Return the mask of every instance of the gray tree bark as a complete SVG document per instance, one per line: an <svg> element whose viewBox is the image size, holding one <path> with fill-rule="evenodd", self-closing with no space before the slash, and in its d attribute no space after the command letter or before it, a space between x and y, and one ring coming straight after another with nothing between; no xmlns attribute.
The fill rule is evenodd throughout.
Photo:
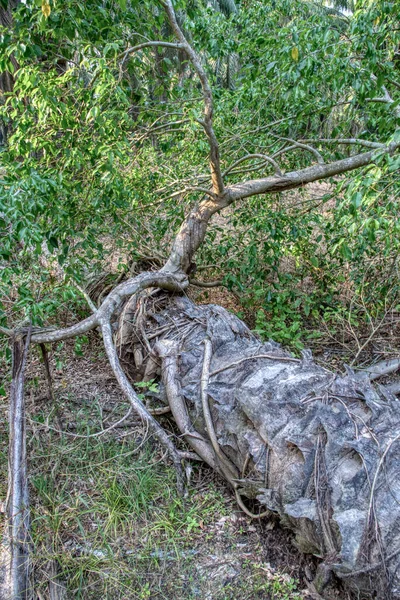
<svg viewBox="0 0 400 600"><path fill-rule="evenodd" d="M253 517L278 515L282 525L293 530L299 550L322 557L325 573L333 573L348 588L379 599L400 598L400 579L398 573L400 558L400 415L397 399L381 386L372 386L367 373L356 374L348 368L346 375L337 375L316 364L308 351L299 360L273 342L263 343L238 319L219 306L195 306L186 298L180 297L169 302L161 312L149 313L143 336L151 340L152 352L161 361L162 389L182 436L198 455L229 481L241 507ZM128 358L129 344L121 348Z"/></svg>
<svg viewBox="0 0 400 600"><path fill-rule="evenodd" d="M24 381L25 377L24 373L30 340L30 331L26 336L20 335L13 342L13 379L10 392L9 425L10 436L9 445L9 459L8 490L5 511L5 525L3 535L0 541L0 599L5 600L26 600L30 597L29 592L29 500L27 470L25 414Z"/></svg>

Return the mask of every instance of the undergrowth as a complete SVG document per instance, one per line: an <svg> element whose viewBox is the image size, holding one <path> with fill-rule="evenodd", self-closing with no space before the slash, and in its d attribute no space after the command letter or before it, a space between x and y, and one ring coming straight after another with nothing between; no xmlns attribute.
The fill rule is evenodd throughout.
<svg viewBox="0 0 400 600"><path fill-rule="evenodd" d="M213 545L215 534L213 528L218 519L232 512L232 506L212 482L197 491L193 486L187 499L177 497L174 470L166 465L157 447L142 438L143 432L135 428L118 439L114 433L95 438L76 438L47 429L48 412L33 409L34 415L30 422L28 453L30 479L33 585L38 598L48 598L50 578L64 589L66 599L142 600L152 598L193 600L202 597L207 577L195 567L198 555L207 551L208 544ZM295 582L280 575L265 575L256 563L243 564L238 583L229 582L216 588L212 598L219 600L254 598L281 600L301 598L295 591ZM83 406L77 410L75 405L76 433L86 435L99 429L93 418L93 410ZM6 493L7 443L5 434L2 438L0 459L2 472L0 494L3 499Z"/></svg>

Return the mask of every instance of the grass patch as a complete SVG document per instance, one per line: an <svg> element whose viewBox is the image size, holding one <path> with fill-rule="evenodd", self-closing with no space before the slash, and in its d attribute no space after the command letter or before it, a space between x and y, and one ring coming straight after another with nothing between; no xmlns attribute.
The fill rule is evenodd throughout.
<svg viewBox="0 0 400 600"><path fill-rule="evenodd" d="M44 600L49 599L49 580L54 579L66 589L65 598L81 600L144 600L149 598L195 600L207 597L217 600L256 598L285 600L301 598L295 591L295 583L278 577L272 580L254 563L242 564L238 583L216 582L211 597L204 592L210 589L209 573L197 567L199 558L213 552L221 540L221 532L215 524L232 513L232 506L211 481L192 489L185 500L177 496L174 470L165 465L160 449L150 441L143 443L141 430L118 439L114 432L95 438L74 438L45 429L46 414L38 409L31 422L28 441L31 506L32 555L35 593ZM79 433L93 433L98 426L94 407L74 408L66 403L62 410L71 410ZM0 448L0 470L5 476L7 469L6 435ZM223 544L235 546L234 534L224 534ZM6 489L4 485L1 489L4 498Z"/></svg>
<svg viewBox="0 0 400 600"><path fill-rule="evenodd" d="M139 447L142 441L129 436L119 440L110 434L97 438L78 439L44 430L41 424L29 442L29 465L31 486L33 554L36 575L42 573L35 585L44 593L48 585L48 566L51 561L57 562L58 576L66 585L69 597L88 600L100 597L112 599L124 598L171 597L176 593L184 597L184 582L176 577L173 589L164 590L162 573L167 563L173 563L174 570L183 563L189 568L196 555L196 543L203 537L202 526L205 521L210 522L226 512L226 505L220 493L211 487L207 495L193 493L184 501L176 495L175 472L165 465L158 449L149 442ZM89 410L81 409L76 417L80 433L93 431L93 419ZM34 417L37 424L43 423L44 415L39 413ZM167 577L167 587L171 588L171 579Z"/></svg>
<svg viewBox="0 0 400 600"><path fill-rule="evenodd" d="M303 595L297 591L298 582L294 579L286 575L270 573L262 564L250 562L243 567L240 580L233 585L229 585L216 596L215 600L235 600L239 598L242 600L303 600Z"/></svg>

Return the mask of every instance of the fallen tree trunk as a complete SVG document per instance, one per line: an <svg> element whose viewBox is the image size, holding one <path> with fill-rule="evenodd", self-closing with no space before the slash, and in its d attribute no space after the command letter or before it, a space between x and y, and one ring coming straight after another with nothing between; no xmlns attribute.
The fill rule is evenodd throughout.
<svg viewBox="0 0 400 600"><path fill-rule="evenodd" d="M170 436L141 402L123 368L135 363L135 376L149 381L160 371L167 401L181 433L196 453L231 483L240 508L253 517L277 515L283 525L294 531L299 549L321 556L327 571L335 573L349 587L366 593L369 597L400 598L400 578L396 569L400 554L400 467L397 458L400 435L400 415L395 397L382 387L373 388L367 373L340 377L315 364L306 352L300 361L273 343L263 344L237 319L217 306L197 307L182 297L149 310L153 297L145 295L150 287L180 294L187 286L193 258L204 241L211 216L247 198L290 190L374 164L380 157L398 155L400 142L390 140L338 139L337 143L356 144L369 149L326 163L317 148L282 137L294 145L285 146L273 156L260 155L274 172L255 179L229 183L226 178L240 164L256 157L248 153L223 170L219 155L219 144L213 125L214 101L204 64L181 29L171 0L159 0L177 42L148 40L125 51L123 57L147 47L171 46L184 51L201 85L204 107L202 124L209 148L210 183L187 189L201 192L201 199L188 213L174 239L168 260L158 272L146 272L117 285L96 309L89 297L91 316L65 329L41 329L32 331L32 343L46 344L71 338L96 328L101 330L108 360L132 410L146 422L150 431L166 449L176 470L181 491L185 486L183 462L189 453L177 450ZM9 506L20 506L12 515L21 527L27 518L26 473L23 445L11 447L11 465L20 457L20 469L12 466L15 485ZM284 173L276 158L297 148L313 154L318 163ZM15 559L22 567L13 573L25 573L24 537L15 534L23 529L10 532L11 539L17 540ZM23 368L19 375L17 420L19 431L23 432ZM115 347L112 325L119 316L120 324ZM11 336L14 332L0 325L0 333ZM137 304L146 305L138 320Z"/></svg>
<svg viewBox="0 0 400 600"><path fill-rule="evenodd" d="M400 419L398 400L381 386L375 389L365 373L354 374L350 369L345 376L337 375L315 364L309 352L303 352L303 359L297 359L273 342L263 343L237 318L218 306L195 306L186 297L166 301L163 309L150 310L139 334L132 324L123 323L123 344L120 349L126 365L133 356L133 346L140 341L149 352L147 361L160 360L162 388L183 437L201 457L231 483L239 503L249 515L278 515L282 525L293 530L298 549L322 557L327 571L334 573L349 588L360 591L369 597L400 598L400 580L397 573L400 556L400 463L399 459ZM141 367L143 374L146 369L145 360Z"/></svg>

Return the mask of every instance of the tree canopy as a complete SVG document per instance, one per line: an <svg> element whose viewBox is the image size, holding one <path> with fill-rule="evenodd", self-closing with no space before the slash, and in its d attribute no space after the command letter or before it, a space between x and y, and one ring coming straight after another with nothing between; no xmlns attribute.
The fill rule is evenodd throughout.
<svg viewBox="0 0 400 600"><path fill-rule="evenodd" d="M308 1L175 1L177 31L168 14L168 1L38 1L2 2L1 69L4 75L1 111L3 138L0 185L2 296L13 301L2 305L3 326L28 318L41 325L53 318L60 303L81 297L77 286L108 257L111 241L119 249L122 271L133 260L152 259L160 267L168 255L175 234L193 205L219 195L217 212L231 203L226 224L212 219L195 261L231 288L240 290L246 304L259 309L260 328L266 327L264 313L286 312L297 330L296 316L335 306L338 281L346 267L355 285L368 289L368 268L381 275L374 282L374 304L396 287L398 243L397 192L398 181L400 37L397 2L357 1L353 7ZM331 184L313 201L302 195L304 183L326 179ZM299 283L306 277L313 281L310 293L299 293ZM287 272L280 267L286 259L296 265ZM294 196L279 193L292 188L301 188Z"/></svg>

